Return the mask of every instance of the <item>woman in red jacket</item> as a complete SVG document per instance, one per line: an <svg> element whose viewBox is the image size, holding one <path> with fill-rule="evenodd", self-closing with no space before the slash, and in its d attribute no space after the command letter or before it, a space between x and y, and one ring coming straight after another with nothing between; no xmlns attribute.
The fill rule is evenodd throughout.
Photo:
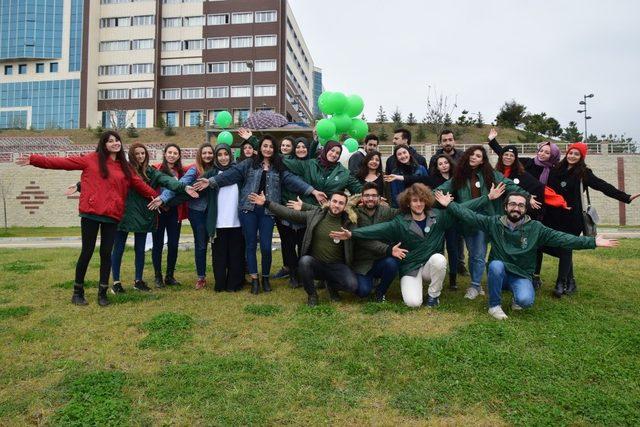
<svg viewBox="0 0 640 427"><path fill-rule="evenodd" d="M78 305L86 305L87 301L84 297L84 281L87 268L93 254L99 229L101 234L100 257L100 275L98 299L99 306L109 305L107 294L111 261L111 254L118 223L122 219L127 195L130 187L149 199L155 198L156 194L138 175L132 172L123 152L120 136L115 131L106 131L101 137L95 152L84 156L76 156L65 158L47 157L36 155L20 158L16 163L22 166L29 165L47 169L82 170L80 183L82 190L80 197L79 209L81 220L82 249L76 265L75 281L72 303Z"/></svg>

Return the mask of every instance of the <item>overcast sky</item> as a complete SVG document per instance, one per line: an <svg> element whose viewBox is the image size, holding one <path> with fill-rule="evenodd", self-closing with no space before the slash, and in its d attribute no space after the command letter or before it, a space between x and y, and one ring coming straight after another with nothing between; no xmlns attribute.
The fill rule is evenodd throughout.
<svg viewBox="0 0 640 427"><path fill-rule="evenodd" d="M640 135L640 1L565 0L549 1L472 0L466 1L390 0L289 0L316 65L322 68L325 90L359 94L364 98L366 119L374 121L379 104L383 106L389 115L398 106L404 118L410 111L420 119L424 118L428 84L452 99L457 96L458 108L452 117L456 119L462 109L482 112L486 123L492 122L504 101L513 99L525 105L530 113L545 112L559 121L563 128L573 119L582 133L585 125L577 103L584 94L594 93L595 97L589 100L589 134L624 133L638 142Z"/></svg>

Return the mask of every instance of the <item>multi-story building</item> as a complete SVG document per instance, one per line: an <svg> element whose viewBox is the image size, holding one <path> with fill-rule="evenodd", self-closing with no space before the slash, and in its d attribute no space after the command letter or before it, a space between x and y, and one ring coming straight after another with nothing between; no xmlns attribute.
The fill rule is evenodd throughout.
<svg viewBox="0 0 640 427"><path fill-rule="evenodd" d="M213 120L217 111L231 111L236 122L241 123L252 111L267 110L280 112L293 122L307 122L314 117L314 64L287 0L22 0L0 0L0 121L0 127L85 127L90 125L151 127L162 121L173 126L197 126Z"/></svg>
<svg viewBox="0 0 640 427"><path fill-rule="evenodd" d="M322 70L318 67L314 67L313 72L313 112L315 118L320 118L324 117L323 113L320 110L318 104L318 100L320 96L324 90L322 79Z"/></svg>

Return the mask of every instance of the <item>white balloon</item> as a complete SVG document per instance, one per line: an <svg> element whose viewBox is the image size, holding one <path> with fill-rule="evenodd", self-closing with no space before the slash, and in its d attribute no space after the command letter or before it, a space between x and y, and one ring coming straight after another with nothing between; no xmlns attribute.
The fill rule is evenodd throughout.
<svg viewBox="0 0 640 427"><path fill-rule="evenodd" d="M348 168L348 162L353 153L349 153L349 152L346 147L342 147L341 155L339 159L339 162L346 168Z"/></svg>

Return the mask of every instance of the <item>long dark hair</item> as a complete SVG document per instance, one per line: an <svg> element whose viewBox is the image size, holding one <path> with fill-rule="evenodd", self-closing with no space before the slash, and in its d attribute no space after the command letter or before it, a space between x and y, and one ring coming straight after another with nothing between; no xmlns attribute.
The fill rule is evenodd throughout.
<svg viewBox="0 0 640 427"><path fill-rule="evenodd" d="M454 160L447 154L442 153L435 156L434 165L429 171L429 176L440 176L444 178L441 173L437 167L439 158L443 158L447 160L450 166L449 174L450 178L454 177L456 169L456 164Z"/></svg>
<svg viewBox="0 0 640 427"><path fill-rule="evenodd" d="M175 147L179 154L178 160L174 163L174 167L178 173L178 177L181 177L183 175L182 156L181 148L177 144L173 143L169 143L164 147L163 152L163 158L160 170L167 175L174 176L174 174L172 170L169 166L165 155L169 147Z"/></svg>
<svg viewBox="0 0 640 427"><path fill-rule="evenodd" d="M264 157L261 150L262 145L266 141L270 141L273 146L273 155L270 159L270 163L274 170L280 173L286 170L286 169L282 160L282 156L278 150L278 146L273 136L267 134L262 137L258 145L257 155L254 159L254 168L259 168L264 161Z"/></svg>
<svg viewBox="0 0 640 427"><path fill-rule="evenodd" d="M472 154L476 151L481 151L483 155L483 163L478 167L483 175L485 187L489 190L494 182L494 170L489 162L486 150L482 145L474 145L465 150L458 163L453 176L453 186L454 190L459 190L468 182L470 183L473 170L469 164L469 160Z"/></svg>
<svg viewBox="0 0 640 427"><path fill-rule="evenodd" d="M408 145L401 144L395 147L393 151L393 155L395 159L395 168L403 175L409 175L414 174L419 167L419 164L413 155ZM400 149L404 149L408 152L409 156L409 164L403 164L398 160L397 154Z"/></svg>
<svg viewBox="0 0 640 427"><path fill-rule="evenodd" d="M112 135L115 138L121 143L121 147L120 151L116 153L116 161L120 163L123 172L128 180L131 178L131 170L123 150L121 137L117 132L109 130L104 132L101 136L96 151L98 154L100 173L105 180L109 175L107 164L107 159L110 154L106 147L107 142Z"/></svg>
<svg viewBox="0 0 640 427"><path fill-rule="evenodd" d="M379 160L379 164L376 172L378 176L382 175L383 171L382 170L382 157L378 151L371 151L366 154L363 160L356 176L362 181L365 180L369 172L368 163L374 156L378 156Z"/></svg>
<svg viewBox="0 0 640 427"><path fill-rule="evenodd" d="M570 168L565 154L565 157L560 161L556 167L556 169L561 170L566 170L569 174L573 174L577 176L580 180L584 180L585 177L589 169L582 155L580 159L572 168Z"/></svg>
<svg viewBox="0 0 640 427"><path fill-rule="evenodd" d="M143 143L136 142L131 144L128 151L128 159L129 163L134 171L147 182L150 181L147 175L147 170L149 162L149 155L147 147ZM139 148L144 149L145 153L145 160L141 163L137 161L135 154L135 150Z"/></svg>

